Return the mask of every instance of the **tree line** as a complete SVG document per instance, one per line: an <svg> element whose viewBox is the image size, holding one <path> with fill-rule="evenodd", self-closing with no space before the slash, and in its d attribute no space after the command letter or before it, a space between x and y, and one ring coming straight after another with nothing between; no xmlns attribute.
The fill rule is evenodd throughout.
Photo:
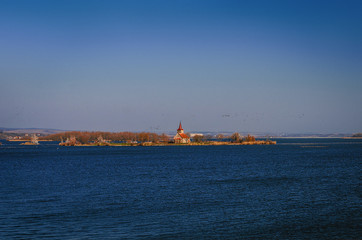
<svg viewBox="0 0 362 240"><path fill-rule="evenodd" d="M64 132L41 137L41 140L64 141L67 139L74 139L78 142L84 144L97 141L101 138L110 141L133 142L133 141L142 142L151 142L155 143L164 142L170 142L169 136L165 134L159 134L147 132L133 133L135 132L119 132L115 133L111 132L104 132L98 131L94 132L82 131L67 131L69 132Z"/></svg>
<svg viewBox="0 0 362 240"><path fill-rule="evenodd" d="M254 136L252 136L248 134L247 136L243 137L238 133L236 132L237 133L233 133L230 138L231 138L231 141L235 143L249 142L253 142L256 141Z"/></svg>
<svg viewBox="0 0 362 240"><path fill-rule="evenodd" d="M251 142L252 142L256 141L255 137L249 134L246 136L241 136L239 133L235 132L230 136L226 136L222 134L218 134L216 135L216 139L219 141L230 141L234 143ZM198 134L200 135L195 135L192 137L192 141L198 143L211 141L215 139L214 136L210 135L202 135Z"/></svg>
<svg viewBox="0 0 362 240"><path fill-rule="evenodd" d="M132 143L133 142L138 142L167 143L172 141L172 138L165 134L159 134L148 132L141 132L137 133L133 132L111 132L91 131L93 132L85 131L68 131L49 135L38 138L41 140L64 141L81 143L82 144L102 142L115 142L115 141ZM239 133L235 133L230 136L225 136L221 134L216 135L216 139L220 141L230 141L236 143L246 142L250 142L255 141L255 137L250 135L243 137ZM214 139L212 135L195 135L192 139L193 142L205 142L210 141Z"/></svg>

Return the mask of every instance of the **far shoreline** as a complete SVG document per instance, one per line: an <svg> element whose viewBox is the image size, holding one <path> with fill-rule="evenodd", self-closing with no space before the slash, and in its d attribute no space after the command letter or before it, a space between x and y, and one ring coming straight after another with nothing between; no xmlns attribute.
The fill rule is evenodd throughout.
<svg viewBox="0 0 362 240"><path fill-rule="evenodd" d="M313 136L309 136L307 137L268 137L271 139L362 139L362 137L327 137Z"/></svg>
<svg viewBox="0 0 362 240"><path fill-rule="evenodd" d="M265 140L259 140L257 141L243 142L239 143L225 142L218 142L216 141L200 143L188 143L184 144L166 143L153 143L149 142L141 143L115 143L99 144L95 143L83 144L68 145L68 146L84 147L108 147L106 146L115 147L135 147L140 146L144 147L151 146L228 146L249 145L275 145L278 143L275 141ZM63 145L61 143L58 145L63 146L67 146L67 145Z"/></svg>

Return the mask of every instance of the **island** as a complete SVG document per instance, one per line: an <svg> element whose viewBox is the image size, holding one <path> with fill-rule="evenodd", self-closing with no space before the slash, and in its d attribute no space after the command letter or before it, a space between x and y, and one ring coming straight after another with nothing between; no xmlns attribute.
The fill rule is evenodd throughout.
<svg viewBox="0 0 362 240"><path fill-rule="evenodd" d="M26 141L25 143L21 143L21 145L39 145L38 138L36 135L37 134L33 134L31 137L30 141Z"/></svg>
<svg viewBox="0 0 362 240"><path fill-rule="evenodd" d="M164 133L160 134L149 132L103 132L97 131L93 132L85 131L70 131L53 134L41 137L40 140L60 141L59 146L197 146L220 145L275 145L277 141L272 141L269 139L261 139L257 140L254 136L249 135L243 136L236 132L229 136L225 136L221 134L214 136L199 134L195 134L185 133L180 121L179 127L173 137Z"/></svg>

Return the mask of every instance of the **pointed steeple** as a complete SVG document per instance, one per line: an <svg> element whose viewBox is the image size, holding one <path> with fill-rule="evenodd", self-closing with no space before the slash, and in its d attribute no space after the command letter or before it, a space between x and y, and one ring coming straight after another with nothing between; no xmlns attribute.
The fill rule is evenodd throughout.
<svg viewBox="0 0 362 240"><path fill-rule="evenodd" d="M177 130L178 133L183 133L184 131L181 124L181 120L180 122L179 127Z"/></svg>
<svg viewBox="0 0 362 240"><path fill-rule="evenodd" d="M183 130L181 123L181 120L179 126L178 130Z"/></svg>

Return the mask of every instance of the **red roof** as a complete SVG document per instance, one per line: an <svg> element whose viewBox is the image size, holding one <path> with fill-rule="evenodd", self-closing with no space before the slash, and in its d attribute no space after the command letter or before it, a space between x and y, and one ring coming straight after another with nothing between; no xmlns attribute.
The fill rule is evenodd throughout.
<svg viewBox="0 0 362 240"><path fill-rule="evenodd" d="M183 138L189 138L189 136L187 136L187 135L183 133L179 133L179 135Z"/></svg>

